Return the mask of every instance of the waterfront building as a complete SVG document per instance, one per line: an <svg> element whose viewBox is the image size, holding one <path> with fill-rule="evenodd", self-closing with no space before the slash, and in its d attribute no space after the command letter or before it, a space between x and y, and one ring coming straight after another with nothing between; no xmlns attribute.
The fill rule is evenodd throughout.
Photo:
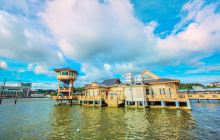
<svg viewBox="0 0 220 140"><path fill-rule="evenodd" d="M85 86L85 95L80 97L79 99L81 104L83 105L98 106L107 106L105 105L114 106L119 106L117 105L121 103L116 101L117 98L119 100L118 96L119 96L122 94L123 90L120 90L120 87L116 86L122 82L118 79L107 79L109 80L105 80L101 83L94 82Z"/></svg>
<svg viewBox="0 0 220 140"><path fill-rule="evenodd" d="M74 81L77 79L78 73L77 71L69 68L59 68L61 69L57 69L53 70L57 73L58 86L57 93L55 96L52 96L52 100L53 99L57 100L58 105L60 100L61 105L63 101L68 101L69 104L72 104L73 102L73 100L78 100L78 96L77 95L73 95L74 87L73 89Z"/></svg>
<svg viewBox="0 0 220 140"><path fill-rule="evenodd" d="M180 95L178 91L179 80L163 78L160 77L147 70L144 70L141 74L141 79L142 77L141 83L139 79L138 81L140 82L135 82L132 84L126 84L124 87L125 102L125 106L146 107L146 106L151 107L158 107L162 108L166 107L175 108L182 108L191 109L190 103L188 98L184 95Z"/></svg>
<svg viewBox="0 0 220 140"><path fill-rule="evenodd" d="M2 97L10 98L13 97L28 97L30 96L30 92L32 87L32 83L21 83L20 85L16 86L0 86L0 92Z"/></svg>
<svg viewBox="0 0 220 140"><path fill-rule="evenodd" d="M104 103L104 99L106 96L108 89L108 87L106 85L95 82L92 83L85 86L85 92L84 96L82 96L79 98L80 102L82 105L85 105L90 106L88 105L95 106L102 106L106 105Z"/></svg>
<svg viewBox="0 0 220 140"><path fill-rule="evenodd" d="M155 74L145 69L139 76L134 76L130 73L125 75L125 83L121 83L119 78L105 80L101 83L95 82L85 85L84 90L84 95L79 95L73 94L73 84L76 79L78 74L75 70L67 68L61 69L56 69L58 82L58 91L57 95L52 97L53 99L60 100L68 100L71 104L73 100L78 100L78 103L82 105L93 106L113 106L120 107L118 106L135 107L170 108L178 108L191 109L190 103L187 94L179 94L178 87L180 81L174 79L162 78Z"/></svg>
<svg viewBox="0 0 220 140"><path fill-rule="evenodd" d="M108 96L105 98L105 102L109 105L107 106L112 106L116 107L123 106L124 104L125 97L124 94L124 85L120 84L115 84L109 87L108 95L107 93Z"/></svg>
<svg viewBox="0 0 220 140"><path fill-rule="evenodd" d="M212 82L208 84L208 86L215 87L220 87L220 83L218 82Z"/></svg>
<svg viewBox="0 0 220 140"><path fill-rule="evenodd" d="M69 68L62 68L60 69L55 69L55 71L57 74L58 85L58 89L57 96L71 96L73 93L73 86L74 82L77 78L78 72L74 70Z"/></svg>

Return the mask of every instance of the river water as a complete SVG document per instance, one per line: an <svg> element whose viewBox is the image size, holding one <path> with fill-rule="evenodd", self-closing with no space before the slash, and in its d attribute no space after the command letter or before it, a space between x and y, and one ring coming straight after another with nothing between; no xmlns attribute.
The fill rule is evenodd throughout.
<svg viewBox="0 0 220 140"><path fill-rule="evenodd" d="M4 99L0 107L0 140L27 139L25 140L36 139L44 140L49 139L98 139L102 140L115 139L168 139L220 139L220 103L192 103L192 111L188 112L179 110L165 109L148 109L120 108L106 107L102 108L98 107L86 107L77 105L73 106L55 106L55 101L48 99L18 99L16 106L13 99Z"/></svg>

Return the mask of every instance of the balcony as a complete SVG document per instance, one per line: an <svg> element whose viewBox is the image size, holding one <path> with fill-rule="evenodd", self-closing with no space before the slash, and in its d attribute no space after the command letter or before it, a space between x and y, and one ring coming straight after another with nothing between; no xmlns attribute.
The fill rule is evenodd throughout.
<svg viewBox="0 0 220 140"><path fill-rule="evenodd" d="M52 96L51 98L55 100L62 100L60 99L65 100L73 100L78 99L78 96L76 95L72 95L74 96Z"/></svg>
<svg viewBox="0 0 220 140"><path fill-rule="evenodd" d="M68 80L69 79L76 80L76 76L66 75L57 75L57 79L62 80Z"/></svg>
<svg viewBox="0 0 220 140"><path fill-rule="evenodd" d="M188 96L184 95L179 95L181 94L177 95L170 95L162 94L159 94L155 95L149 95L147 96L147 100L152 101L187 101L188 100Z"/></svg>
<svg viewBox="0 0 220 140"><path fill-rule="evenodd" d="M188 96L189 99L211 99L215 100L216 99L220 99L220 94L216 93L196 93L194 94L184 94L182 95Z"/></svg>
<svg viewBox="0 0 220 140"><path fill-rule="evenodd" d="M59 91L62 92L69 92L69 88L67 87L63 88L60 88Z"/></svg>
<svg viewBox="0 0 220 140"><path fill-rule="evenodd" d="M104 96L102 95L93 96L89 96L83 95L84 96L79 96L79 100L84 100L91 101L96 100L100 100L104 99Z"/></svg>

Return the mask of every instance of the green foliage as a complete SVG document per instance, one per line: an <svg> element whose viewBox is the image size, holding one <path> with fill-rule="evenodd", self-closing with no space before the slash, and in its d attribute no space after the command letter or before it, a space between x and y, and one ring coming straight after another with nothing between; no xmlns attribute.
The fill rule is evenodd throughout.
<svg viewBox="0 0 220 140"><path fill-rule="evenodd" d="M192 90L193 88L193 86L200 86L204 88L205 88L205 86L199 83L180 83L179 88L181 90Z"/></svg>
<svg viewBox="0 0 220 140"><path fill-rule="evenodd" d="M212 86L208 85L206 86L199 83L180 83L179 88L181 90L192 90L193 88L193 86L199 86L205 88L216 88L216 86Z"/></svg>
<svg viewBox="0 0 220 140"><path fill-rule="evenodd" d="M56 90L53 90L49 89L51 90L43 89L38 89L36 90L37 94L51 95L52 95L56 94Z"/></svg>
<svg viewBox="0 0 220 140"><path fill-rule="evenodd" d="M74 86L73 91L74 92L83 92L84 91L84 87L79 87L75 88Z"/></svg>

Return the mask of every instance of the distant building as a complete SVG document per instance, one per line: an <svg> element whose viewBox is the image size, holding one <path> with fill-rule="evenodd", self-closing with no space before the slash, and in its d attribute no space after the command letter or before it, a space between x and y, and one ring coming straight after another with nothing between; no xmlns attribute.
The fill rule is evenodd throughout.
<svg viewBox="0 0 220 140"><path fill-rule="evenodd" d="M192 89L195 90L202 90L204 88L201 86L193 86Z"/></svg>
<svg viewBox="0 0 220 140"><path fill-rule="evenodd" d="M22 83L18 86L0 86L0 93L2 97L17 97L15 96L20 97L29 97L30 94L29 93L31 90L32 84L30 83Z"/></svg>
<svg viewBox="0 0 220 140"><path fill-rule="evenodd" d="M220 87L220 83L218 82L211 82L213 83L209 83L208 85L214 87Z"/></svg>

